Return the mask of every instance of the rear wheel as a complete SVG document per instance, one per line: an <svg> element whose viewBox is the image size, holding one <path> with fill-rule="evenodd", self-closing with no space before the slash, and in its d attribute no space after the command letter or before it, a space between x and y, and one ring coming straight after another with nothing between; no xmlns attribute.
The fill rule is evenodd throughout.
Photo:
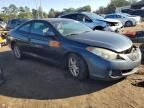
<svg viewBox="0 0 144 108"><path fill-rule="evenodd" d="M67 61L68 65L68 68L71 75L75 78L80 79L78 80L83 80L87 78L88 76L88 70L87 65L83 59L81 59L83 58L75 54L69 54L68 57Z"/></svg>
<svg viewBox="0 0 144 108"><path fill-rule="evenodd" d="M22 52L19 47L15 44L12 45L12 49L14 56L18 59L22 59L23 55Z"/></svg>
<svg viewBox="0 0 144 108"><path fill-rule="evenodd" d="M127 21L125 24L126 27L130 27L134 25L133 24L132 21Z"/></svg>

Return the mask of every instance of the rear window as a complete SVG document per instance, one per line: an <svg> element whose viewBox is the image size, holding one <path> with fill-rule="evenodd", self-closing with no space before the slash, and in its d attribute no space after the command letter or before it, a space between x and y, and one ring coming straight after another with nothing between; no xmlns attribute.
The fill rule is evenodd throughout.
<svg viewBox="0 0 144 108"><path fill-rule="evenodd" d="M104 18L115 18L115 16L113 15L108 15Z"/></svg>
<svg viewBox="0 0 144 108"><path fill-rule="evenodd" d="M15 24L13 25L17 24L18 21L16 20L11 20L11 24Z"/></svg>

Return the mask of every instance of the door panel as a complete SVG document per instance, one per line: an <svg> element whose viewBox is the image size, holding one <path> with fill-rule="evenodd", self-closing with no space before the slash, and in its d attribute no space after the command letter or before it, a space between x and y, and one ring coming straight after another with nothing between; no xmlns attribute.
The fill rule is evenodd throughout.
<svg viewBox="0 0 144 108"><path fill-rule="evenodd" d="M49 34L48 32L53 32L52 28L47 24L44 22L37 22L33 24L31 31L30 39L32 52L37 55L48 59L51 60L55 60L55 61L57 60L58 62L59 58L59 57L57 53L58 50L59 52L59 48L57 48L50 46L49 42L50 43L51 41L55 41L57 40L53 37L55 36L46 36L46 33Z"/></svg>
<svg viewBox="0 0 144 108"><path fill-rule="evenodd" d="M20 47L23 52L27 52L31 51L29 45L30 47L29 34L30 33L18 33L19 36L17 38L17 43Z"/></svg>
<svg viewBox="0 0 144 108"><path fill-rule="evenodd" d="M17 40L17 44L19 45L23 52L27 52L31 51L30 46L30 39L29 34L30 36L30 31L31 23L26 23L26 24L20 27L17 31L16 36Z"/></svg>

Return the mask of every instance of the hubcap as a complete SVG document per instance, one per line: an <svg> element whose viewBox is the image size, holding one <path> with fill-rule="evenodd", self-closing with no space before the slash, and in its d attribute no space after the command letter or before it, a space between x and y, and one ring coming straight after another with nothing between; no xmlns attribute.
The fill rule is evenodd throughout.
<svg viewBox="0 0 144 108"><path fill-rule="evenodd" d="M77 77L79 74L79 67L77 65L78 62L77 61L75 58L71 57L71 59L70 57L68 63L69 61L68 65L69 63L69 70L74 77Z"/></svg>
<svg viewBox="0 0 144 108"><path fill-rule="evenodd" d="M132 25L131 22L127 22L127 24L126 24L128 27Z"/></svg>
<svg viewBox="0 0 144 108"><path fill-rule="evenodd" d="M16 46L14 48L14 53L17 58L21 58L19 57L21 56L19 48Z"/></svg>

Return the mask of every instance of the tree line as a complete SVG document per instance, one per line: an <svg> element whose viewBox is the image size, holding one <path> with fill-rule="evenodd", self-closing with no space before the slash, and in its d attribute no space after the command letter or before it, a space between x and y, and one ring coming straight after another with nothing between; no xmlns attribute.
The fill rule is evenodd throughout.
<svg viewBox="0 0 144 108"><path fill-rule="evenodd" d="M62 12L52 9L51 8L49 12L42 11L42 8L40 7L37 9L30 9L30 8L26 6L22 7L17 7L16 5L12 4L11 4L7 7L2 7L0 14L0 19L4 19L2 20L6 21L10 19L19 18L49 18L47 17L52 18L59 16L61 14L71 12L82 11L86 11L90 12L91 11L91 7L89 5L75 9L73 8L64 8L63 11L60 11Z"/></svg>
<svg viewBox="0 0 144 108"><path fill-rule="evenodd" d="M84 7L74 8L65 8L61 11L53 10L55 9L50 9L49 12L47 12L43 11L41 7L40 7L37 9L30 9L30 8L26 6L22 7L18 7L15 5L13 4L11 4L7 7L2 7L0 14L0 19L2 19L6 21L10 19L17 18L49 18L47 17L52 18L59 16L61 14L63 14L71 12L82 12L84 11L91 12L91 7L90 5L82 6ZM115 11L116 7L119 7L129 5L136 2L138 0L111 0L111 2L105 7L99 7L99 9L93 12L100 14L113 13Z"/></svg>

